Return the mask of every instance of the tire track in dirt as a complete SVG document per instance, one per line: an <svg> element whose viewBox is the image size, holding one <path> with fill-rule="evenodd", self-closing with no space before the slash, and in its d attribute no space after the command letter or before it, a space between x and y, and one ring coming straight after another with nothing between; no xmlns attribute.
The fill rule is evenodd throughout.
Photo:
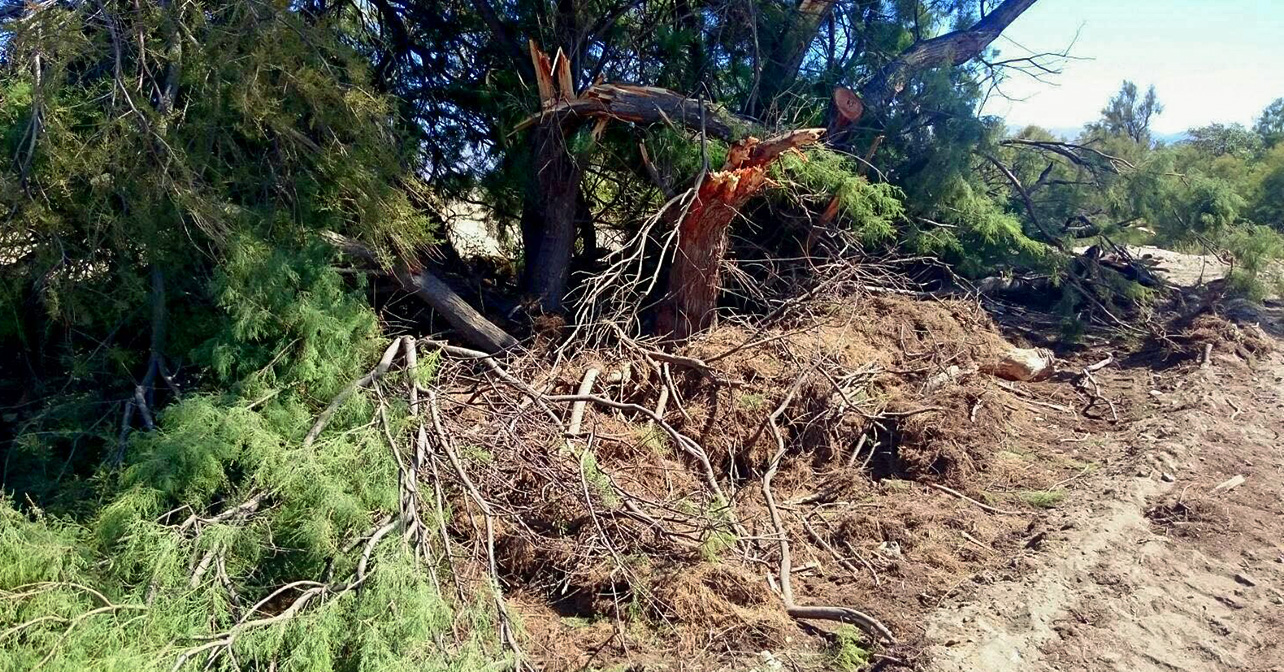
<svg viewBox="0 0 1284 672"><path fill-rule="evenodd" d="M1250 370L1232 356L1224 356L1209 370L1188 371L1169 377L1170 391L1157 392L1168 410L1141 421L1115 439L1134 458L1082 486L1077 502L1045 519L1039 550L1016 559L1026 565L1021 577L984 587L964 602L945 606L928 620L924 669L939 672L1007 670L1145 671L1284 670L1284 465L1280 443L1284 404L1284 360L1275 355ZM1247 482L1234 490L1209 494L1215 485L1234 474L1245 474Z"/></svg>

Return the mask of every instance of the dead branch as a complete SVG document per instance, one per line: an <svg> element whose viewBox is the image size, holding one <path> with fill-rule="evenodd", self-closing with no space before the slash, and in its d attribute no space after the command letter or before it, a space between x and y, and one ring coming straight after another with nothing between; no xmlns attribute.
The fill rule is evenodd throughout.
<svg viewBox="0 0 1284 672"><path fill-rule="evenodd" d="M680 449L696 460L700 466L707 486L720 502L728 501L717 481L716 474L705 450L693 439L681 433L657 415L652 410L637 404L616 401L603 397L591 395L541 395L542 399L549 402L564 403L584 401L642 414L664 430Z"/></svg>
<svg viewBox="0 0 1284 672"><path fill-rule="evenodd" d="M460 335L468 343L494 353L513 348L518 342L516 338L501 329L475 309L447 284L423 267L417 268L407 263L400 263L389 269L385 268L373 251L358 241L327 230L321 237L338 250L394 277L400 284L403 290L420 298L444 318Z"/></svg>
<svg viewBox="0 0 1284 672"><path fill-rule="evenodd" d="M572 407L572 412L567 433L568 437L580 436L581 426L586 408L587 400L575 402ZM590 396L593 385L600 372L596 367L586 370L576 396L585 397Z"/></svg>
<svg viewBox="0 0 1284 672"><path fill-rule="evenodd" d="M955 490L942 485L931 483L924 483L930 488L935 489L972 504L988 512L1003 515L1026 515L1021 512L999 509L969 497Z"/></svg>
<svg viewBox="0 0 1284 672"><path fill-rule="evenodd" d="M779 582L781 595L787 612L792 618L836 621L856 625L864 629L871 635L881 637L892 643L897 642L890 630L876 619L862 612L847 607L827 606L799 606L795 603L792 587L791 553L787 531L784 526L771 489L771 483L787 451L787 447L776 421L785 411L805 378L801 375L790 388L781 404L768 417L767 422L776 441L777 448L762 479L762 491L779 544Z"/></svg>
<svg viewBox="0 0 1284 672"><path fill-rule="evenodd" d="M429 391L430 412L437 432L438 445L444 451L455 470L468 495L482 512L485 520L487 549L487 558L492 592L499 620L499 632L501 640L512 649L517 658L518 668L526 668L510 615L509 615L498 573L495 551L494 518L490 504L482 495L468 475L441 424L439 408L435 391Z"/></svg>
<svg viewBox="0 0 1284 672"><path fill-rule="evenodd" d="M404 344L401 339L395 339L387 348L375 368L343 389L321 413L303 440L303 448L310 448L329 422L339 407L359 389L366 387L386 373L390 367L393 360Z"/></svg>

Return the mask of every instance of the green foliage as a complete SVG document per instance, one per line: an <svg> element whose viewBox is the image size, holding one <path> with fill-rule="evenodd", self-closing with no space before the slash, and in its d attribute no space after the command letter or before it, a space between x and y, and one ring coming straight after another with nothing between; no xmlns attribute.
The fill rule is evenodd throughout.
<svg viewBox="0 0 1284 672"><path fill-rule="evenodd" d="M0 623L8 628L0 670L29 670L45 659L44 670L170 670L177 652L176 642L198 641L200 635L232 626L227 594L211 574L195 588L188 585L189 554L203 547L184 548L176 557L172 530L138 519L127 529L137 539L110 544L98 542L92 531L52 519L31 519L3 500L0 505L0 586L7 599L0 601ZM485 607L471 604L460 616L474 627L456 654L446 657L432 642L451 633L455 612L442 599L422 569L396 540L383 542L371 562L378 567L361 590L333 597L277 627L246 630L235 643L236 660L265 666L273 659L282 670L333 669L350 665L361 670L472 670L488 664ZM208 529L202 536L217 537L227 548L227 571L238 583L254 571L235 550L245 543ZM113 580L122 567L145 570L135 583L119 583ZM183 669L202 669L205 659L199 657ZM241 600L258 600L263 593L241 593ZM245 530L240 533L257 537L260 532Z"/></svg>
<svg viewBox="0 0 1284 672"><path fill-rule="evenodd" d="M398 471L381 430L370 423L374 398L359 392L337 411L322 439L305 449L301 440L322 406L371 364L385 344L363 282L338 272L318 233L330 229L361 240L386 260L432 240L430 223L412 203L421 200L390 100L374 91L361 58L332 27L274 3L50 4L7 33L0 82L0 146L17 160L0 168L0 197L8 214L0 230L7 265L0 279L2 370L23 372L0 384L7 401L25 394L4 453L6 497L0 498L1 670L170 670L182 652L244 622L281 612L281 605L250 613L249 607L290 583L349 581L376 520L399 509ZM433 567L424 567L394 533L374 547L368 577L359 590L322 594L288 620L240 632L214 667L295 670L474 670L496 659L489 603L451 604L437 591ZM158 356L183 394L156 385L153 430L120 434L122 402ZM404 402L386 408L394 436L410 435ZM262 501L244 516L202 521L257 497ZM416 375L430 382L438 362L425 356ZM206 669L205 654L189 660L184 669ZM38 54L43 70L25 67Z"/></svg>
<svg viewBox="0 0 1284 672"><path fill-rule="evenodd" d="M760 117L733 132L822 125L831 90L868 81L899 51L923 38L975 20L977 2L853 3L831 24L855 27L827 59L804 49L799 67L758 56L809 39L786 4L750 3L748 12L718 4L659 2L624 7L602 0L559 5L553 15L533 3L499 3L492 8L517 40L487 39L493 19L467 3L438 11L384 12L403 3L303 3L227 0L151 3L108 1L26 3L23 18L0 27L0 207L0 397L4 402L4 493L0 498L0 670L170 669L181 653L253 619L282 613L295 590L248 609L284 586L341 582L354 576L370 529L399 507L398 468L371 413L382 403L394 438L410 435L406 404L360 390L338 409L321 439L305 449L301 440L324 405L369 367L388 342L364 279L340 272L321 234L331 230L363 242L381 262L410 259L435 237L436 208L449 199L480 200L502 234L517 229L538 163L517 124L540 108L518 44L531 37L555 52L587 17L607 17L571 58L577 88L598 77L670 87ZM1209 240L1234 251L1236 287L1257 293L1284 249L1284 147L1278 142L1284 103L1268 109L1255 129L1208 127L1187 146L1152 149L1147 128L1159 101L1128 83L1082 141L1135 167L1123 172L1099 155L1053 167L1004 145L1001 122L975 118L985 75L977 65L914 72L895 99L859 123L847 153L821 148L783 158L772 174L792 203L823 207L836 198L838 218L872 250L901 249L938 255L971 276L1031 267L1060 278L1066 258L1050 246L1073 217L1139 218L1165 241ZM324 593L288 619L237 632L226 656L191 658L185 668L312 670L470 670L503 665L486 594L466 604L449 603L436 587L440 577L391 533L371 550L371 572L359 590ZM637 125L616 121L567 133L565 148L584 171L580 208L608 236L631 235L667 198L724 162L729 145L673 124ZM834 666L849 670L868 662L855 631L840 631ZM617 495L590 452L579 462L586 485L611 506ZM991 153L1039 191L1032 207L983 159ZM1091 287L1101 298L1147 299L1140 287L1108 275ZM738 542L734 534L715 529L699 550L714 561ZM637 436L651 450L667 451L669 438L652 426ZM426 355L413 376L430 385L439 361ZM496 459L483 447L462 447L470 463ZM211 519L251 500L260 502L242 515ZM133 402L138 389L151 411L144 421Z"/></svg>
<svg viewBox="0 0 1284 672"><path fill-rule="evenodd" d="M585 449L580 456L580 462L581 476L590 489L595 492L608 506L615 507L619 505L619 497L611 483L609 476L601 469L594 454L591 450Z"/></svg>
<svg viewBox="0 0 1284 672"><path fill-rule="evenodd" d="M840 217L867 243L884 243L896 234L895 224L904 217L903 194L897 187L886 183L871 183L862 176L854 160L830 150L821 148L809 151L805 157L789 153L779 162L778 173L795 181L807 193L831 195L838 200Z"/></svg>
<svg viewBox="0 0 1284 672"><path fill-rule="evenodd" d="M755 412L761 409L765 402L765 396L760 393L742 393L737 398L737 402L740 407L746 411Z"/></svg>
<svg viewBox="0 0 1284 672"><path fill-rule="evenodd" d="M1284 138L1284 97L1275 100L1265 108L1254 126L1254 131L1261 136L1265 144L1270 147L1278 145Z"/></svg>
<svg viewBox="0 0 1284 672"><path fill-rule="evenodd" d="M1115 243L1156 244L1177 249L1227 250L1236 260L1229 282L1233 290L1259 297L1276 290L1279 263L1284 257L1276 232L1284 227L1284 151L1279 144L1272 148L1261 123L1251 131L1239 125L1216 124L1191 130L1189 140L1166 147L1139 141L1146 117L1161 107L1156 100L1138 98L1136 87L1127 85L1103 112L1103 120L1090 126L1072 145L1058 145L1062 152L1073 152L1076 158L1068 162L1064 153L1030 151L1028 142L1057 142L1046 130L1025 128L1000 146L998 157L1027 189L1035 215L1047 227L1069 231L1076 227L1086 231L1088 239L1066 236L1065 245L1087 245L1100 235ZM1149 302L1151 292L1103 270L1089 288L1100 302L1108 304L1116 299ZM1068 316L1081 309L1081 297L1065 296L1061 307ZM1031 214L1016 206L1016 188L1010 208L1020 213L1029 231ZM991 183L1009 181L1001 176L990 176ZM1269 119L1275 112L1268 108L1262 118Z"/></svg>
<svg viewBox="0 0 1284 672"><path fill-rule="evenodd" d="M1229 276L1230 285L1233 290L1255 300L1260 300L1272 295L1284 295L1284 233L1267 226L1251 224L1237 227L1222 239L1225 247L1232 255L1234 263Z"/></svg>
<svg viewBox="0 0 1284 672"><path fill-rule="evenodd" d="M667 433L658 426L652 423L634 430L638 444L648 449L657 454L663 454L667 452L669 448L669 437Z"/></svg>
<svg viewBox="0 0 1284 672"><path fill-rule="evenodd" d="M713 530L702 540L698 550L705 562L718 562L724 553L735 548L738 541L736 535L730 532L721 530Z"/></svg>
<svg viewBox="0 0 1284 672"><path fill-rule="evenodd" d="M866 667L870 661L870 656L861 632L853 626L845 624L839 626L834 632L834 641L832 645L831 656L833 668L842 672L856 672Z"/></svg>
<svg viewBox="0 0 1284 672"><path fill-rule="evenodd" d="M1246 180L1248 184L1246 188L1250 202L1249 210L1254 221L1284 231L1284 144L1277 144L1253 166Z"/></svg>
<svg viewBox="0 0 1284 672"><path fill-rule="evenodd" d="M1067 493L1063 490L1043 490L1039 491L1021 491L1016 494L1023 502L1035 508L1046 509L1054 508L1066 498Z"/></svg>
<svg viewBox="0 0 1284 672"><path fill-rule="evenodd" d="M1158 100L1155 88L1152 84L1143 96L1134 82L1125 80L1119 91L1102 110L1102 117L1095 127L1108 134L1126 137L1139 144L1150 145L1150 122L1154 116L1163 112L1163 106Z"/></svg>
<svg viewBox="0 0 1284 672"><path fill-rule="evenodd" d="M968 275L980 275L988 270L1012 264L1047 268L1054 261L1047 246L1027 236L1022 219L982 192L979 187L966 180L958 179L949 185L942 200L950 205L940 214L941 220L932 220L916 230L909 240L910 248L920 253L937 255L956 264L961 272Z"/></svg>
<svg viewBox="0 0 1284 672"><path fill-rule="evenodd" d="M1244 158L1253 156L1261 150L1264 143L1263 134L1247 129L1241 124L1224 124L1217 123L1188 130L1190 145L1200 152L1214 157L1229 156Z"/></svg>

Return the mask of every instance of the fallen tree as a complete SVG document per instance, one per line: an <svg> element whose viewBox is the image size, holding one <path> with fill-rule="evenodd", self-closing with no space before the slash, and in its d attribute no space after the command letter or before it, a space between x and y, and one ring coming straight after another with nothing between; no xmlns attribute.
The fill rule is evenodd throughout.
<svg viewBox="0 0 1284 672"><path fill-rule="evenodd" d="M475 309L446 283L425 268L401 262L392 269L381 269L397 280L403 289L425 302L455 328L463 341L492 354L507 350L517 345L517 339L496 325ZM382 267L376 256L369 248L354 240L334 232L326 231L321 234L323 238L337 249L367 265L377 268Z"/></svg>
<svg viewBox="0 0 1284 672"><path fill-rule="evenodd" d="M736 115L714 102L662 88L598 81L578 91L575 85L580 73L573 70L573 57L560 51L551 59L531 40L529 48L540 99L540 112L517 125L517 131L530 130L534 168L522 220L527 265L526 286L546 311L561 312L574 248L577 210L581 204L582 170L566 150L566 141L585 121L612 119L641 124L663 124L682 128L692 133L733 142L766 135L761 120ZM960 66L982 55L992 42L1037 0L1005 0L968 27L916 42L893 57L857 90L839 87L832 91L827 120L830 147L852 152L853 126L868 110L874 110L876 120L887 119L897 96L915 75L935 68ZM826 0L802 0L763 69L759 64L754 88L744 106L750 113L758 113L795 80L805 54L835 4Z"/></svg>

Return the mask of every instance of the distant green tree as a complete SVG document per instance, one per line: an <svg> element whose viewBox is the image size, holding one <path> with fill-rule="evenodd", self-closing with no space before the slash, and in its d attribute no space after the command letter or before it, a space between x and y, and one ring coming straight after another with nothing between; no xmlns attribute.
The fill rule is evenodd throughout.
<svg viewBox="0 0 1284 672"><path fill-rule="evenodd" d="M1188 130L1189 144L1199 151L1214 157L1227 156L1245 157L1254 155L1262 149L1263 143L1262 135L1239 124L1228 124L1215 123L1210 125Z"/></svg>
<svg viewBox="0 0 1284 672"><path fill-rule="evenodd" d="M1102 110L1102 118L1096 125L1107 133L1125 136L1140 144L1150 144L1150 125L1152 118L1163 111L1163 106L1159 101L1153 84L1148 88L1145 94L1141 95L1136 84L1125 79L1119 91Z"/></svg>
<svg viewBox="0 0 1284 672"><path fill-rule="evenodd" d="M1253 196L1252 217L1257 222L1284 232L1284 142L1277 145L1265 154L1257 168L1256 174L1260 176L1252 190Z"/></svg>
<svg viewBox="0 0 1284 672"><path fill-rule="evenodd" d="M1254 130L1260 135L1267 146L1273 146L1284 140L1284 96L1275 100L1263 110L1255 125Z"/></svg>

